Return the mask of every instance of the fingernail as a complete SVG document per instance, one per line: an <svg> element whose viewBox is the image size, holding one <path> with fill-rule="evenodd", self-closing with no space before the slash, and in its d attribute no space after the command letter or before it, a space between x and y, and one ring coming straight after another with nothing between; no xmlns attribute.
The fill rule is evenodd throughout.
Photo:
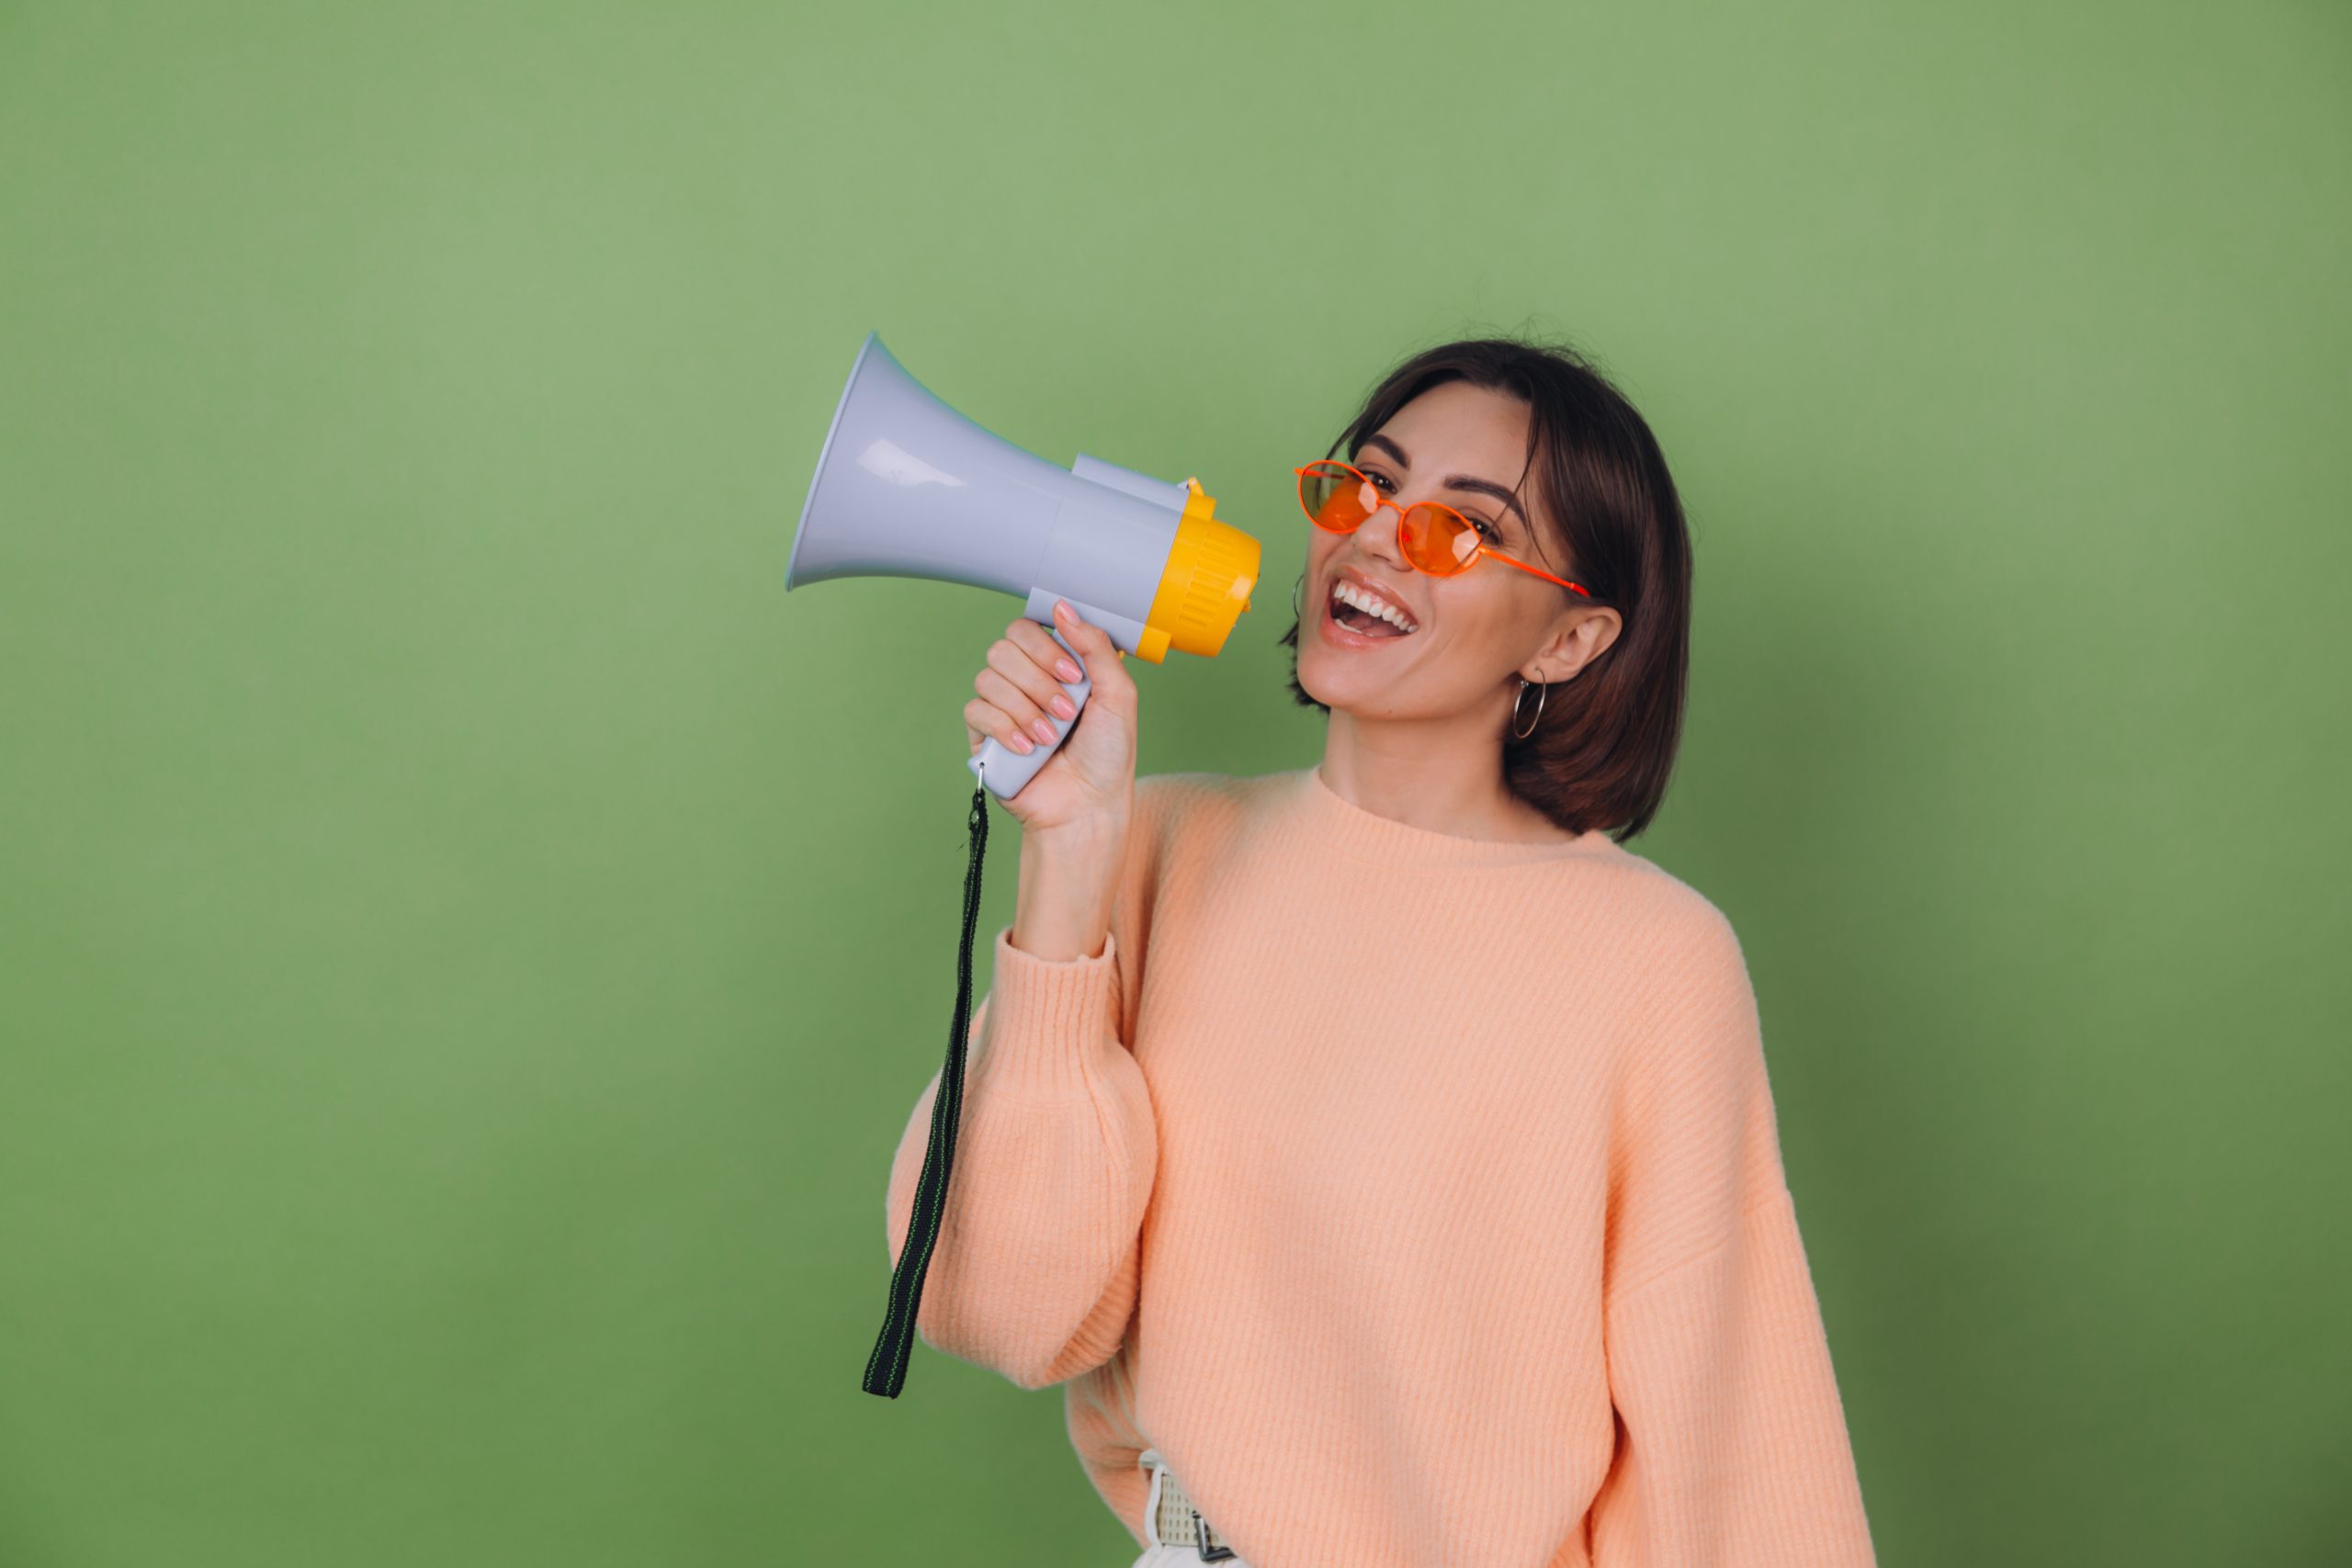
<svg viewBox="0 0 2352 1568"><path fill-rule="evenodd" d="M1067 696L1057 694L1051 701L1049 705L1052 711L1060 717L1066 718L1074 717L1076 711L1075 706Z"/></svg>
<svg viewBox="0 0 2352 1568"><path fill-rule="evenodd" d="M1075 618L1074 612L1070 610L1067 601L1057 599L1055 606L1055 615L1057 620L1067 622Z"/></svg>
<svg viewBox="0 0 2352 1568"><path fill-rule="evenodd" d="M1057 660L1055 672L1063 682L1075 682L1081 678L1082 672L1079 667L1067 658L1062 658Z"/></svg>
<svg viewBox="0 0 2352 1568"><path fill-rule="evenodd" d="M1041 742L1049 744L1056 739L1056 733L1051 725L1046 720L1040 719L1034 724L1032 728Z"/></svg>
<svg viewBox="0 0 2352 1568"><path fill-rule="evenodd" d="M1027 754L1035 750L1035 743L1029 740L1026 736L1017 733L1012 739L1012 745L1017 751L1023 754Z"/></svg>

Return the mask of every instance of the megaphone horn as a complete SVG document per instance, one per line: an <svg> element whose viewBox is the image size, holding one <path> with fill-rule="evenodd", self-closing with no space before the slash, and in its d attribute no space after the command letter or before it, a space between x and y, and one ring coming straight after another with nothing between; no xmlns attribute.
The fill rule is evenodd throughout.
<svg viewBox="0 0 2352 1568"><path fill-rule="evenodd" d="M1172 649L1206 657L1218 654L1254 588L1262 552L1255 537L1213 516L1215 502L1193 478L1172 484L1080 453L1067 471L992 434L928 391L869 331L853 367L820 451L787 561L785 589L849 576L898 576L952 581L1012 594L1084 667L1053 623L1053 604L1061 598L1127 651L1156 664ZM1016 795L1056 750L1079 716L1049 716L1056 739L1023 755L988 739L966 763L999 800ZM1081 715L1091 681L1063 686Z"/></svg>

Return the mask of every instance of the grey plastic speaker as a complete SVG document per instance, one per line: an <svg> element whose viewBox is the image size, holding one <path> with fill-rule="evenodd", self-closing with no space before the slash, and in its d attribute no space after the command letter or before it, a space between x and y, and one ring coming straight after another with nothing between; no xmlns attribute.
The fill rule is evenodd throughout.
<svg viewBox="0 0 2352 1568"><path fill-rule="evenodd" d="M1192 490L1080 454L1069 470L1061 468L992 434L928 391L869 331L841 396L816 466L787 561L785 589L854 575L924 578L991 590L1022 599L1024 615L1045 626L1082 670L1084 662L1053 627L1052 604L1060 597L1131 654L1142 640ZM1078 719L1049 716L1057 738L1023 755L989 738L966 764L1000 800L1015 795L1047 761ZM1084 678L1063 686L1081 714L1091 684Z"/></svg>

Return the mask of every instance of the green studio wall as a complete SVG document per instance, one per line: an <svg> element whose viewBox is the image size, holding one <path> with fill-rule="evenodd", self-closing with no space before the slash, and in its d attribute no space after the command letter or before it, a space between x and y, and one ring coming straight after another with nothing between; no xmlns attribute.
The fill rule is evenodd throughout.
<svg viewBox="0 0 2352 1568"><path fill-rule="evenodd" d="M1640 851L1713 897L1740 930L1758 991L1785 1145L1882 1558L1895 1564L2352 1561L2345 829L2352 23L2340 6L86 6L0 4L0 1563L12 1567L1128 1562L1134 1548L1075 1468L1058 1402L921 1348L899 1401L859 1391L888 1282L882 1190L895 1138L945 1044L964 856L961 703L1013 602L929 583L859 581L783 597L788 534L850 356L871 327L941 396L1028 449L1201 479L1267 547L1265 589L1221 658L1144 669L1143 769L1261 773L1314 761L1320 729L1283 692L1285 597L1306 547L1285 485L1391 360L1443 336L1528 330L1590 351L1653 420L1685 492L1700 552L1692 711L1676 790ZM980 929L1011 918L1018 833L1000 812Z"/></svg>

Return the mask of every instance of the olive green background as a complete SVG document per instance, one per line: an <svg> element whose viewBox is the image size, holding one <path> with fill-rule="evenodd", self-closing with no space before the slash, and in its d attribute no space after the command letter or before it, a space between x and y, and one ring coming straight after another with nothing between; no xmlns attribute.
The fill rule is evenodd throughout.
<svg viewBox="0 0 2352 1568"><path fill-rule="evenodd" d="M0 6L0 1564L1126 1564L1134 1549L1069 1454L1059 1402L920 1347L898 1401L860 1391L888 1278L881 1202L891 1148L945 1044L965 856L962 702L1013 601L937 583L863 580L782 592L790 533L841 382L869 327L948 402L1054 463L1084 452L1206 488L1267 546L1264 588L1220 659L1144 666L1143 769L1260 773L1313 762L1322 730L1283 691L1285 600L1306 543L1285 485L1396 357L1450 335L1526 329L1586 346L1652 420L1684 490L1700 553L1692 707L1677 788L1640 851L1710 896L1740 930L1760 998L1784 1144L1883 1561L1908 1565L2352 1562L2345 828L2352 21L2341 6ZM982 939L1012 910L1017 832L997 808Z"/></svg>

